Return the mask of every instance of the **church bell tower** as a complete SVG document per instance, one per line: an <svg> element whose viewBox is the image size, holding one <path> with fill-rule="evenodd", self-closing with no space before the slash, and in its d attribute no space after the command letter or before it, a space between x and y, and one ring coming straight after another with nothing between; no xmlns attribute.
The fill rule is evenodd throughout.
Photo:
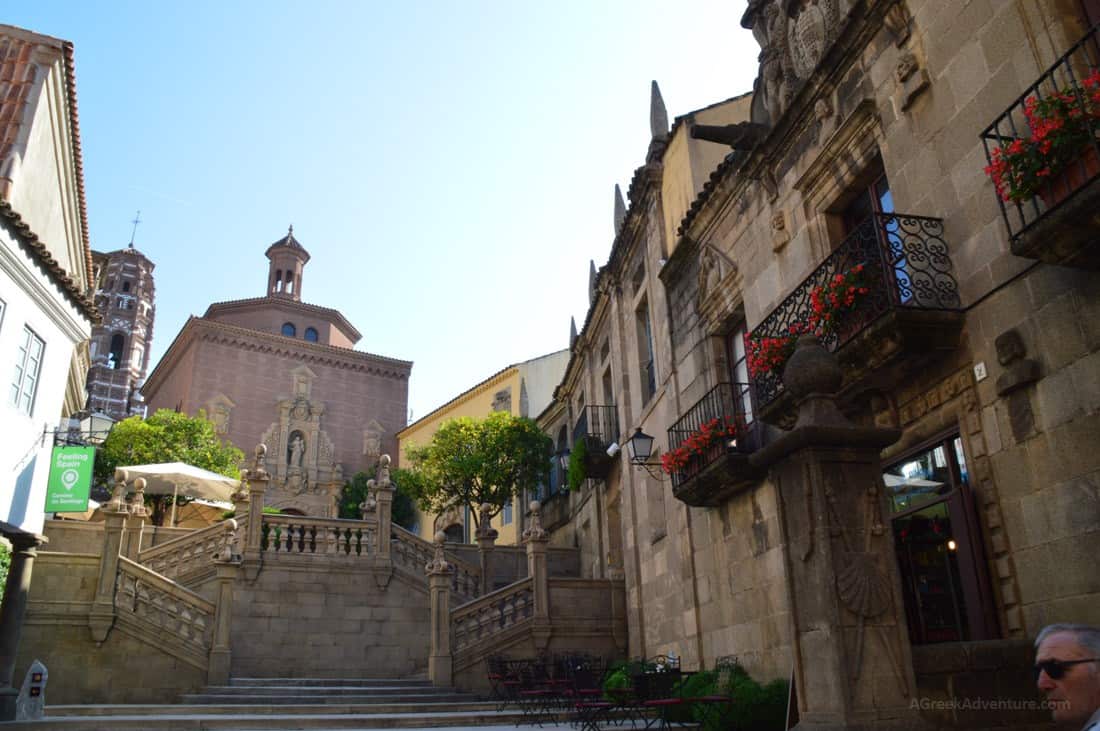
<svg viewBox="0 0 1100 731"><path fill-rule="evenodd" d="M270 261L267 291L267 296L284 297L297 301L301 301L302 274L305 265L311 256L293 236L293 226L289 226L287 235L270 246L265 253Z"/></svg>

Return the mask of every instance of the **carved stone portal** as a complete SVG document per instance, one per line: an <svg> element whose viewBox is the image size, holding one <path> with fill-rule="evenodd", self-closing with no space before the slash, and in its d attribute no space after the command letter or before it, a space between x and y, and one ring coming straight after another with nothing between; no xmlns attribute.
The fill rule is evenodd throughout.
<svg viewBox="0 0 1100 731"><path fill-rule="evenodd" d="M265 504L282 509L290 509L309 515L324 517L336 517L336 502L343 480L342 467L335 461L333 444L322 427L325 408L325 403L311 399L312 383L316 376L308 367L301 366L290 371L293 385L292 396L278 401L276 405L277 419L264 434L262 440L268 447L265 466L271 475L270 485L265 495Z"/></svg>

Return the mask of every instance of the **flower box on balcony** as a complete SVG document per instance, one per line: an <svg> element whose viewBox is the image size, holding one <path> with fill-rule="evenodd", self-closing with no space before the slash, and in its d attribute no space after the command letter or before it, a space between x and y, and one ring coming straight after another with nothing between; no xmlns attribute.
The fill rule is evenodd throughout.
<svg viewBox="0 0 1100 731"><path fill-rule="evenodd" d="M937 355L937 351L954 349L963 321L957 284L943 234L942 220L904 214L876 214L862 224L746 337L759 419L786 427L793 421L794 405L782 385L782 371L798 334L815 333L827 348L836 353L845 373L845 385L840 397L861 385L873 374L880 383L896 383L909 371ZM778 347L789 340L791 348Z"/></svg>
<svg viewBox="0 0 1100 731"><path fill-rule="evenodd" d="M762 425L751 418L751 392L748 384L723 383L715 387L690 409L668 430L669 450L662 458L663 469L670 475L674 497L689 505L714 507L722 504L732 495L761 480L765 472L749 465L749 457L761 444L760 429Z"/></svg>
<svg viewBox="0 0 1100 731"><path fill-rule="evenodd" d="M982 135L989 163L985 170L995 184L1013 255L1051 263L1093 270L1100 269L1100 73L1092 59L1100 31L1096 27L1068 51L987 128Z"/></svg>

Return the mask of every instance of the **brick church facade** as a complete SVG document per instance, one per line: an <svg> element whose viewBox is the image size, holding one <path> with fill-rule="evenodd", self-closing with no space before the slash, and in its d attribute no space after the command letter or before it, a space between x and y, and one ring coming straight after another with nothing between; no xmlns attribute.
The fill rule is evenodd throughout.
<svg viewBox="0 0 1100 731"><path fill-rule="evenodd" d="M266 500L270 505L295 513L334 517L340 486L357 471L373 468L379 454L396 450L395 433L405 425L408 381L412 363L354 350L362 335L340 312L301 300L303 269L311 257L291 231L265 251L270 262L266 296L211 304L202 317L190 317L148 379L143 390L151 413L164 407L194 414L202 410L215 424L219 434L248 453L258 442L267 445L267 467L274 479Z"/></svg>

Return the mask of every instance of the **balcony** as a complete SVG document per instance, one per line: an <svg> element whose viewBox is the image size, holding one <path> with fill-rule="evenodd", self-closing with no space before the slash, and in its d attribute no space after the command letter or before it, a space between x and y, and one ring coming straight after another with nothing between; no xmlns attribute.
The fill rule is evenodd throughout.
<svg viewBox="0 0 1100 731"><path fill-rule="evenodd" d="M688 459L681 468L670 473L674 497L689 505L714 507L720 505L734 494L759 481L766 472L749 466L748 457L762 445L762 424L754 420L751 405L751 384L723 383L715 387L681 417L668 431L668 456L674 456L678 450ZM735 434L720 433L731 427ZM715 438L707 439L707 433L716 434Z"/></svg>
<svg viewBox="0 0 1100 731"><path fill-rule="evenodd" d="M607 455L608 447L620 437L616 406L612 405L583 406L573 431L573 451L581 454L585 476L592 479L606 479L614 459Z"/></svg>
<svg viewBox="0 0 1100 731"><path fill-rule="evenodd" d="M876 213L859 226L746 337L758 419L788 427L793 421L794 403L783 387L781 372L799 334L815 333L829 350L836 353L846 375L841 399L863 385L889 388L940 351L955 349L963 321L960 298L940 219L897 213Z"/></svg>
<svg viewBox="0 0 1100 731"><path fill-rule="evenodd" d="M1008 232L1012 253L1021 257L1092 270L1100 269L1100 80L1100 26L1096 26L1055 63L982 133L989 166L986 171L994 181L1003 218Z"/></svg>

